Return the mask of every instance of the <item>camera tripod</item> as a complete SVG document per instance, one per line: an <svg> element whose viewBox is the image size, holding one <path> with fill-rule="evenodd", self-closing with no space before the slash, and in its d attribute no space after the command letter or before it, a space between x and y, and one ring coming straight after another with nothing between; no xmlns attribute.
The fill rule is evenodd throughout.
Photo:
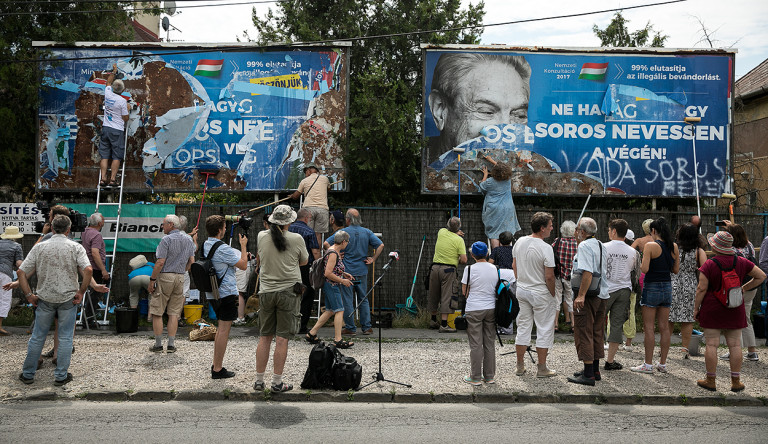
<svg viewBox="0 0 768 444"><path fill-rule="evenodd" d="M381 304L381 298L377 296L376 300L377 304L378 322L378 372L373 375L373 381L359 387L355 391L361 390L377 382L387 382L400 385L411 388L411 384L389 380L384 377L382 370L382 342L381 331L382 327ZM366 294L357 305L356 309L358 309L364 300L366 300L373 290L378 284L380 289L382 288L380 282L385 275L393 261L391 258L389 262L383 267L381 275L376 280Z"/></svg>
<svg viewBox="0 0 768 444"><path fill-rule="evenodd" d="M533 352L531 346L529 345L530 346L526 346L526 351L528 354L533 364L537 364L533 356ZM514 351L499 354L502 356L505 356L511 354L516 354L516 350L512 350Z"/></svg>

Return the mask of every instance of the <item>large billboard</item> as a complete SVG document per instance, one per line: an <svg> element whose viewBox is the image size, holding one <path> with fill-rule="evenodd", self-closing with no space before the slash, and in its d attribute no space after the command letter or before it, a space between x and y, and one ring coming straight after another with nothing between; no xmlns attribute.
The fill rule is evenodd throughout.
<svg viewBox="0 0 768 444"><path fill-rule="evenodd" d="M700 196L719 196L727 189L730 136L730 105L734 56L732 52L684 50L546 50L542 48L495 50L462 47L425 49L424 134L427 140L422 159L422 193L455 193L460 166L462 193L477 193L484 165L491 169L491 160L505 163L513 169L512 192L518 194L572 195L590 193L610 195L695 197L694 156ZM686 117L701 118L694 126L684 123Z"/></svg>
<svg viewBox="0 0 768 444"><path fill-rule="evenodd" d="M273 191L294 189L304 176L303 166L314 163L335 182L345 178L342 144L347 132L348 88L348 44L323 47L279 48L250 48L246 45L225 47L158 45L151 47L127 44L82 43L65 48L46 43L35 43L50 54L51 62L44 65L40 86L37 186L39 190L94 190L97 184L105 89L108 73L115 63L126 88L122 96L132 104L127 129L125 191L197 191L206 178L202 171L217 172L207 181L210 191Z"/></svg>

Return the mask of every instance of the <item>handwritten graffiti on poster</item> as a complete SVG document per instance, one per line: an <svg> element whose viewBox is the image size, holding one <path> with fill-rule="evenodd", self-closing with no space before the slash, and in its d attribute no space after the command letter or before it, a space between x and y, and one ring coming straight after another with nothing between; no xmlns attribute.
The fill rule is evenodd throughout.
<svg viewBox="0 0 768 444"><path fill-rule="evenodd" d="M427 142L422 161L422 191L428 193L453 193L457 190L458 154L461 150L461 192L477 193L483 166L490 166L489 159L505 162L513 169L512 192L523 194L553 194L596 193L647 196L695 196L695 174L699 179L699 190L702 196L718 196L726 190L732 55L631 55L595 53L573 54L488 51L427 51L426 55L424 132ZM683 122L686 117L701 117L701 122L694 127ZM693 150L695 138L697 163L694 173Z"/></svg>
<svg viewBox="0 0 768 444"><path fill-rule="evenodd" d="M126 190L193 191L206 179L201 171L216 172L208 181L209 189L225 192L234 190L265 191L293 189L303 177L303 166L315 164L335 181L345 176L341 140L346 136L348 71L346 48L317 48L287 51L245 52L188 52L171 48L136 51L125 48L81 48L52 48L53 58L68 59L44 66L44 76L40 87L38 163L38 188L45 190L68 189L93 189L96 184L102 129L104 95L109 72L114 63L125 85L123 96L130 105L126 133Z"/></svg>

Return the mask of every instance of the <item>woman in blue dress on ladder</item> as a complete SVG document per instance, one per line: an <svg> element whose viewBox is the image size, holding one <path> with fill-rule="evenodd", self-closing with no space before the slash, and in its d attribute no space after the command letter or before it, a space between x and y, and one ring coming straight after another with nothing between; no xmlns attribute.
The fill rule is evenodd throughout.
<svg viewBox="0 0 768 444"><path fill-rule="evenodd" d="M490 240L492 250L499 246L499 235L506 230L514 234L521 229L517 216L511 192L511 182L512 170L507 164L497 162L488 156L483 157L494 165L490 171L483 165L483 178L479 186L480 191L485 195L482 214L486 235Z"/></svg>

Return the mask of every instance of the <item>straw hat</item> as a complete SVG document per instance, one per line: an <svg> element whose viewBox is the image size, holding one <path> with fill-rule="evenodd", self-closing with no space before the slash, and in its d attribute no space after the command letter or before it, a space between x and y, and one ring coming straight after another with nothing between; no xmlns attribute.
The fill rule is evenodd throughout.
<svg viewBox="0 0 768 444"><path fill-rule="evenodd" d="M148 262L145 256L143 255L137 255L129 261L129 265L133 271L147 264Z"/></svg>
<svg viewBox="0 0 768 444"><path fill-rule="evenodd" d="M23 237L24 235L19 232L19 226L9 225L11 226L6 226L4 232L0 234L0 238L5 239L18 239Z"/></svg>
<svg viewBox="0 0 768 444"><path fill-rule="evenodd" d="M290 224L294 222L297 218L297 214L290 206L286 205L278 205L268 219L270 223L276 224L281 226Z"/></svg>
<svg viewBox="0 0 768 444"><path fill-rule="evenodd" d="M725 231L718 231L709 239L709 243L713 251L719 254L726 255L734 255L735 251L732 245L733 241L733 236L729 232Z"/></svg>

